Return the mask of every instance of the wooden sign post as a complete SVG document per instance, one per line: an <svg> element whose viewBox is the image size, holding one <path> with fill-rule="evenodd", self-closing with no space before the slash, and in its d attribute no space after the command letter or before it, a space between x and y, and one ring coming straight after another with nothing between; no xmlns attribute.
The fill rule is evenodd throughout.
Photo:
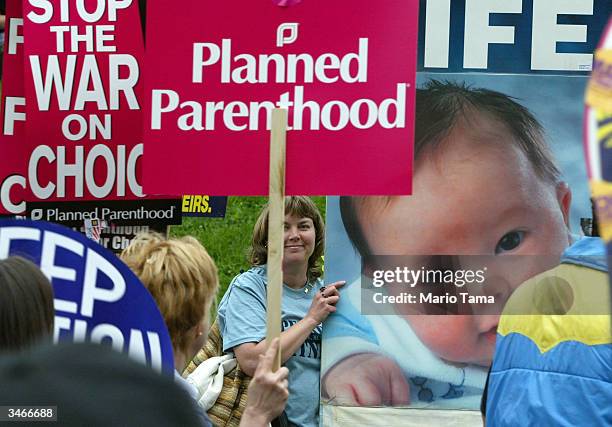
<svg viewBox="0 0 612 427"><path fill-rule="evenodd" d="M281 330L281 310L283 275L282 270L282 262L284 247L284 221L285 171L286 133L288 113L286 109L273 109L272 114L272 122L270 148L268 236L267 267L267 341L269 345L273 339L280 336ZM280 368L280 355L281 349L279 345L279 351L275 359L273 367L275 371Z"/></svg>

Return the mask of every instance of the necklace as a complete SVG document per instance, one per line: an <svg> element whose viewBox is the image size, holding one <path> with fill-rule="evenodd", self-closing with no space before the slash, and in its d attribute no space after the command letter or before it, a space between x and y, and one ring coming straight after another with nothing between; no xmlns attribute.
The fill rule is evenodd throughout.
<svg viewBox="0 0 612 427"><path fill-rule="evenodd" d="M304 293L307 294L308 294L310 290L314 287L314 285L313 283L309 283L307 282L304 287Z"/></svg>

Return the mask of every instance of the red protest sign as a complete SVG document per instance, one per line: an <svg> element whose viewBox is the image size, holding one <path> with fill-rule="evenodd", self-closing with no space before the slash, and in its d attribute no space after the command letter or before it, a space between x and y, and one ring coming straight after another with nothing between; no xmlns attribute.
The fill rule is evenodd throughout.
<svg viewBox="0 0 612 427"><path fill-rule="evenodd" d="M34 200L87 200L136 198L143 195L137 171L137 166L143 150L141 139L141 114L139 102L142 92L139 64L143 54L143 47L137 3L125 0L100 0L92 2L54 2L47 0L26 0L24 4L25 66L25 85L27 120L26 137L29 151L28 168L28 186Z"/></svg>
<svg viewBox="0 0 612 427"><path fill-rule="evenodd" d="M27 165L26 161L27 153L24 143L25 104L23 70L23 24L21 4L21 0L6 0L6 12L5 33L6 41L4 50L2 98L1 106L2 110L2 131L0 138L0 214L22 214L25 210L24 200L25 194Z"/></svg>
<svg viewBox="0 0 612 427"><path fill-rule="evenodd" d="M324 3L307 0L289 7L279 7L271 1L242 0L231 2L189 0L177 5L169 1L149 2L147 14L146 92L144 181L146 192L171 194L204 192L214 195L267 195L268 175L270 112L275 107L288 108L286 194L409 194L411 187L412 152L418 0L393 0L374 2L367 0L346 0Z"/></svg>

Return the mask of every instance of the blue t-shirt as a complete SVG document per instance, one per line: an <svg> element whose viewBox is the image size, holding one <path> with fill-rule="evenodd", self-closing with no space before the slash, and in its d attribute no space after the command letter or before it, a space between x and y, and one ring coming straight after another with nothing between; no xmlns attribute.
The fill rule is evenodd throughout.
<svg viewBox="0 0 612 427"><path fill-rule="evenodd" d="M218 310L218 322L223 340L223 350L228 351L235 347L248 342L258 343L266 338L266 291L267 279L265 266L257 266L235 277L221 301ZM285 411L290 422L300 427L319 427L319 384L321 349L321 325L318 325L295 353L284 365L289 369L289 396ZM296 290L284 285L282 303L282 331L287 329L303 319L310 307L314 295L323 282L318 281Z"/></svg>

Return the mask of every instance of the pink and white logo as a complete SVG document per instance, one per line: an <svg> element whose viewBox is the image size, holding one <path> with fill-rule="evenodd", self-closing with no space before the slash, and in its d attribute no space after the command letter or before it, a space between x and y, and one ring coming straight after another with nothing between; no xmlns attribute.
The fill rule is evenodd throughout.
<svg viewBox="0 0 612 427"><path fill-rule="evenodd" d="M282 23L277 29L277 41L276 46L281 47L285 45L290 44L296 41L298 37L298 29L299 23Z"/></svg>

